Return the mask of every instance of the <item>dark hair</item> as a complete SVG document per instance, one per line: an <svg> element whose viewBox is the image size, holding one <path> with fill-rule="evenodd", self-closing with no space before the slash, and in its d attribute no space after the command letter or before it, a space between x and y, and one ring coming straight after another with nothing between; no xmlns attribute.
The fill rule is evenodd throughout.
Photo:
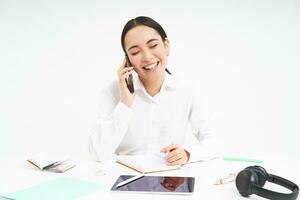
<svg viewBox="0 0 300 200"><path fill-rule="evenodd" d="M137 26L142 25L147 26L156 30L161 37L163 41L164 42L165 42L167 38L167 36L164 30L160 24L151 18L149 17L144 16L141 16L137 17L128 21L125 25L122 32L121 37L121 42L122 48L126 56L127 54L125 48L125 37L128 31L132 29ZM169 70L167 69L166 68L166 72L170 74L171 74Z"/></svg>

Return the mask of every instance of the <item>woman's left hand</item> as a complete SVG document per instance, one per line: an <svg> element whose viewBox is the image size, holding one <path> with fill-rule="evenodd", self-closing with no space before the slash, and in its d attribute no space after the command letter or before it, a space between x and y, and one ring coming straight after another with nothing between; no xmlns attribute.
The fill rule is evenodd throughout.
<svg viewBox="0 0 300 200"><path fill-rule="evenodd" d="M161 152L166 153L168 153L166 157L167 164L170 165L186 164L188 161L190 156L189 152L182 148L180 145L176 144L171 144L161 150Z"/></svg>

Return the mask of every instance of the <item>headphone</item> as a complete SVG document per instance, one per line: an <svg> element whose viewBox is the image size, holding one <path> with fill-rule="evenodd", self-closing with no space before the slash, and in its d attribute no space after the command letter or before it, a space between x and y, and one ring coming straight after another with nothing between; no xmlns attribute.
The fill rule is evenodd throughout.
<svg viewBox="0 0 300 200"><path fill-rule="evenodd" d="M272 174L268 174L266 170L263 167L259 166L250 166L239 172L235 180L236 186L239 192L242 196L247 197L252 194L256 194L257 195L268 199L279 200L294 200L297 198L299 190L298 186L294 183L288 180L278 176ZM264 186L266 181L282 186L292 191L292 193L281 193L262 188Z"/></svg>

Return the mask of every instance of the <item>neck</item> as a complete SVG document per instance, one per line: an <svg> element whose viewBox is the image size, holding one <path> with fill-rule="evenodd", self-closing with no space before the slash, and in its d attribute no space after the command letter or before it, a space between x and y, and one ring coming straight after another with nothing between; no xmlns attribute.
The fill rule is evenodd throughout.
<svg viewBox="0 0 300 200"><path fill-rule="evenodd" d="M161 89L162 85L164 81L165 76L160 77L158 80L157 80L154 82L149 82L145 81L145 82L143 81L144 86L148 94L152 96L152 97L156 95Z"/></svg>

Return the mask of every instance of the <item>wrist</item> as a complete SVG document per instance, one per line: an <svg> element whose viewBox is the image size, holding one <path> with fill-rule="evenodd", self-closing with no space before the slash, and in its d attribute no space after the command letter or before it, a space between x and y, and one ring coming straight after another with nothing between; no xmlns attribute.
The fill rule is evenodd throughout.
<svg viewBox="0 0 300 200"><path fill-rule="evenodd" d="M131 108L132 102L131 101L122 100L120 101L128 107Z"/></svg>

